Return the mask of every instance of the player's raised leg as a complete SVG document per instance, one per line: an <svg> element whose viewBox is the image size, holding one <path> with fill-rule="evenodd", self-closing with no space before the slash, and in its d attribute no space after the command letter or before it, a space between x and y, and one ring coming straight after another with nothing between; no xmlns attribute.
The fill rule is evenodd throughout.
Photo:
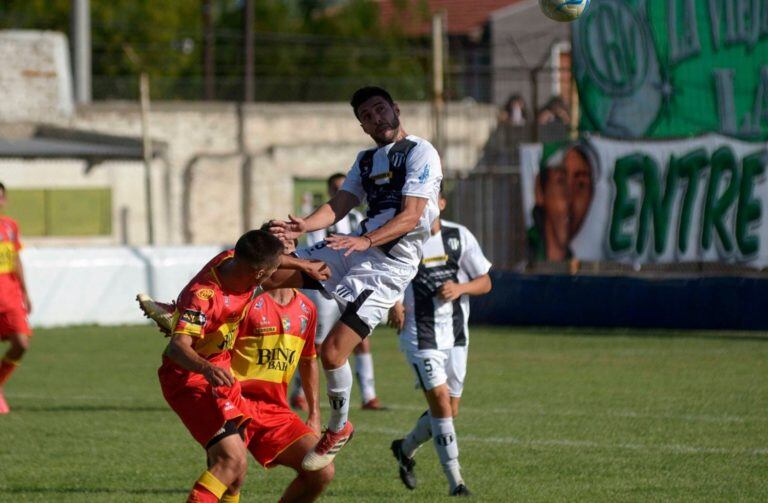
<svg viewBox="0 0 768 503"><path fill-rule="evenodd" d="M327 392L331 409L329 414L328 427L314 449L307 454L302 464L303 469L311 471L318 470L323 468L332 462L336 455L350 440L354 431L352 423L348 420L349 404L353 380L352 372L348 360L349 355L360 342L361 335L342 320L335 324L327 338L322 344L320 354L327 383Z"/></svg>

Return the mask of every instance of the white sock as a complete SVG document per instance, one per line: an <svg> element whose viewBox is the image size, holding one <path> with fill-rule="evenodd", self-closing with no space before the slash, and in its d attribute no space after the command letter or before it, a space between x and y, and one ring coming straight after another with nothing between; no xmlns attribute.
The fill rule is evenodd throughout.
<svg viewBox="0 0 768 503"><path fill-rule="evenodd" d="M345 364L338 368L330 370L324 370L327 382L327 392L331 409L329 416L328 427L331 431L338 432L343 428L348 419L349 403L353 381L351 368L348 361Z"/></svg>
<svg viewBox="0 0 768 503"><path fill-rule="evenodd" d="M291 391L290 398L301 396L303 398L304 394L301 377L299 372L295 372L291 384Z"/></svg>
<svg viewBox="0 0 768 503"><path fill-rule="evenodd" d="M413 457L418 449L432 437L431 420L431 416L427 410L418 419L413 430L406 435L401 448L404 455L409 458Z"/></svg>
<svg viewBox="0 0 768 503"><path fill-rule="evenodd" d="M355 354L356 373L363 403L370 401L376 397L373 361L371 353Z"/></svg>
<svg viewBox="0 0 768 503"><path fill-rule="evenodd" d="M460 473L460 467L458 459L459 452L456 435L452 418L436 418L432 417L431 424L434 444L439 458L449 483L451 491L464 482Z"/></svg>

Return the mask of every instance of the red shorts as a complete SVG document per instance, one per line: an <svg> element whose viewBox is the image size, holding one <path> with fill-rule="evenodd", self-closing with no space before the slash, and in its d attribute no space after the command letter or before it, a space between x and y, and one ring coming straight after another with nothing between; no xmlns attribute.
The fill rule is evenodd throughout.
<svg viewBox="0 0 768 503"><path fill-rule="evenodd" d="M236 380L234 386L213 388L201 375L186 371L169 362L165 361L158 371L162 391L167 402L180 418L195 440L205 448L210 440L219 432L227 421L234 420L242 431L247 444L250 435L246 427L252 417L248 403L242 398L240 384Z"/></svg>
<svg viewBox="0 0 768 503"><path fill-rule="evenodd" d="M256 460L266 468L270 468L276 464L275 459L286 449L301 438L307 435L315 435L312 429L307 426L301 418L288 408L282 407L270 403L248 400L256 416L254 420L250 422L247 428L249 436L248 449Z"/></svg>
<svg viewBox="0 0 768 503"><path fill-rule="evenodd" d="M5 311L0 311L0 340L6 340L10 335L19 334L23 334L28 336L32 334L27 317L27 312L21 307L19 307L14 309Z"/></svg>

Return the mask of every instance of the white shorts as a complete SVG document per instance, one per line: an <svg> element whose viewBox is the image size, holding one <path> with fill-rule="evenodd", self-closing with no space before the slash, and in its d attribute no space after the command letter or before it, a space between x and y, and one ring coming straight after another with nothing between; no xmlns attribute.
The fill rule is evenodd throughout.
<svg viewBox="0 0 768 503"><path fill-rule="evenodd" d="M306 289L301 291L315 304L317 313L317 325L315 337L315 344L320 345L324 341L334 324L339 320L341 313L338 302L334 299L330 299L317 290L310 290Z"/></svg>
<svg viewBox="0 0 768 503"><path fill-rule="evenodd" d="M342 251L331 250L324 240L310 247L297 250L296 254L299 258L323 260L331 270L331 277L321 283L325 291L338 301L342 312L340 320L364 338L386 317L388 311L403 294L407 286L417 273L417 265L408 264L387 256L378 247L362 252L354 252L345 258Z"/></svg>
<svg viewBox="0 0 768 503"><path fill-rule="evenodd" d="M462 395L466 373L468 346L457 346L449 349L426 349L406 352L406 357L416 375L416 387L426 390L430 390L442 384L447 384L450 397L458 397Z"/></svg>

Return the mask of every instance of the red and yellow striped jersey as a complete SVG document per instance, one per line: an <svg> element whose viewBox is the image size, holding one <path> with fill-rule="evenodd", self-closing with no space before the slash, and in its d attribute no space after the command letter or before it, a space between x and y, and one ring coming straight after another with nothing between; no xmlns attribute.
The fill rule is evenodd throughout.
<svg viewBox="0 0 768 503"><path fill-rule="evenodd" d="M16 268L18 253L22 246L20 239L18 225L14 220L6 216L0 216L0 307L5 308L14 308L22 303L22 294L21 285L18 278Z"/></svg>
<svg viewBox="0 0 768 503"><path fill-rule="evenodd" d="M243 396L249 399L264 401L288 408L287 386L292 378L301 358L316 358L314 341L317 319L317 313L314 304L302 293L294 290L294 298L286 305L280 305L268 294L262 294L256 298L245 316L231 355L231 367L234 375L241 383Z"/></svg>
<svg viewBox="0 0 768 503"><path fill-rule="evenodd" d="M183 334L194 338L193 347L198 354L210 360L223 358L227 358L236 338L239 325L253 296L252 292L237 294L224 291L217 275L216 268L234 257L234 250L228 250L214 257L184 288L177 299L173 321L174 325L173 334Z"/></svg>

